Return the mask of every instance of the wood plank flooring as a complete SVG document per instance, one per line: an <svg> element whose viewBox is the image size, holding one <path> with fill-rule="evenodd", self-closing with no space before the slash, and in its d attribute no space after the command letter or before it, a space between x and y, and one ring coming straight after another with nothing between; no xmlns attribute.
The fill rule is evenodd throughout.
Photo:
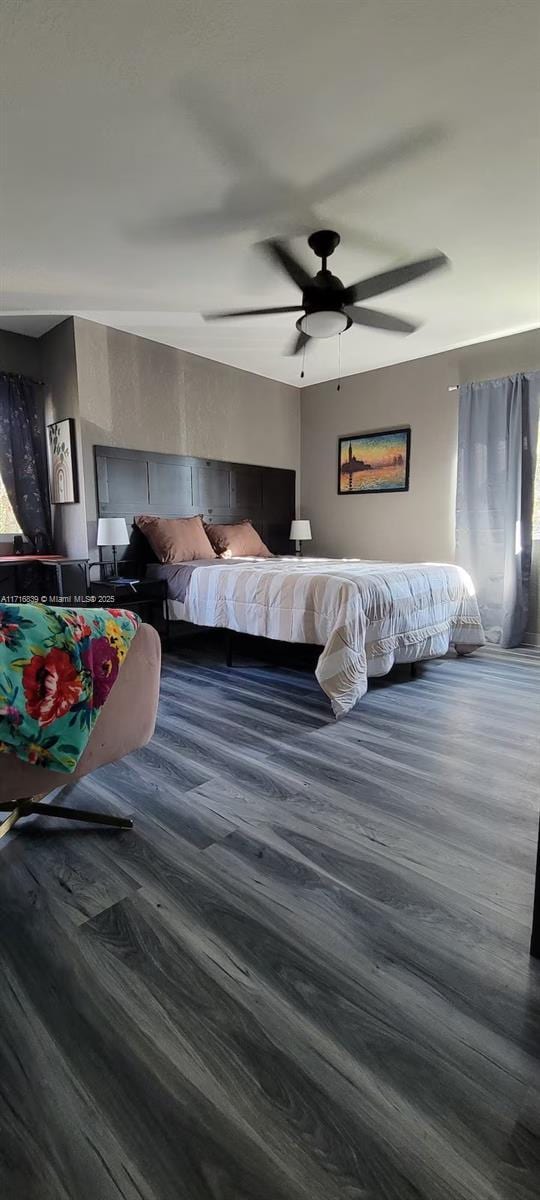
<svg viewBox="0 0 540 1200"><path fill-rule="evenodd" d="M150 746L63 792L67 803L135 814L135 829L124 833L30 819L0 849L0 1195L7 1200L531 1200L540 1193L540 964L528 956L538 804L540 704L540 652L491 650L423 665L413 682L404 671L373 685L354 713L337 724L310 672L238 658L232 670L224 667L217 639L166 657L158 728Z"/></svg>

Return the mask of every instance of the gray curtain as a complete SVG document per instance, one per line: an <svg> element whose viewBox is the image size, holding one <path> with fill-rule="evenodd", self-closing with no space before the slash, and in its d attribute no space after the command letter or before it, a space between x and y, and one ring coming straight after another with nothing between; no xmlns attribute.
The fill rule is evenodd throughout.
<svg viewBox="0 0 540 1200"><path fill-rule="evenodd" d="M19 375L0 373L0 474L18 523L24 534L38 552L45 553L52 550L52 533L42 407L39 386L29 379Z"/></svg>
<svg viewBox="0 0 540 1200"><path fill-rule="evenodd" d="M459 390L458 472L456 518L456 558L471 575L476 588L482 620L487 640L505 647L519 645L526 627L532 546L532 517L540 390L540 372L464 385Z"/></svg>

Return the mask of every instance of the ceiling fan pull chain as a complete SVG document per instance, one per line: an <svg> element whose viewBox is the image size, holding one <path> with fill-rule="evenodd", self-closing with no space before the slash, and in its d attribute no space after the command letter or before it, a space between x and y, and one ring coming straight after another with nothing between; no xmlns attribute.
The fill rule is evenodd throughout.
<svg viewBox="0 0 540 1200"><path fill-rule="evenodd" d="M300 375L300 378L303 379L305 374L305 355L306 351L305 349L305 345L304 343L302 354L302 367Z"/></svg>
<svg viewBox="0 0 540 1200"><path fill-rule="evenodd" d="M338 378L337 391L340 392L341 388L341 339L342 335L341 332L338 336Z"/></svg>

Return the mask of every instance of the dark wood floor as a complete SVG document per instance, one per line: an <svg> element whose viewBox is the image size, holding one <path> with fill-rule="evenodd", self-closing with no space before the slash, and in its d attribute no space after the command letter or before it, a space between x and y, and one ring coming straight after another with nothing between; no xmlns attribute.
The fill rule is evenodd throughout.
<svg viewBox="0 0 540 1200"><path fill-rule="evenodd" d="M243 661L227 670L216 653L188 649L165 660L159 729L150 747L64 792L71 802L136 813L136 829L127 834L32 820L7 839L0 853L0 1193L3 1200L439 1200L532 1200L540 1189L540 964L527 956L537 815L540 656L532 651L491 652L425 664L414 682L402 674L372 687L353 715L336 724L310 673Z"/></svg>

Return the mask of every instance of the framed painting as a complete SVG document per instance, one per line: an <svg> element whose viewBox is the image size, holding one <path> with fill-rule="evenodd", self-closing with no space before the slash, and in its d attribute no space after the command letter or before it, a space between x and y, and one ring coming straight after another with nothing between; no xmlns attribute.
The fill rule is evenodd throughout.
<svg viewBox="0 0 540 1200"><path fill-rule="evenodd" d="M76 458L75 423L74 418L67 418L51 424L47 427L48 435L49 468L51 503L56 504L77 503L79 498L78 493L78 480Z"/></svg>
<svg viewBox="0 0 540 1200"><path fill-rule="evenodd" d="M409 468L411 432L409 427L387 430L372 433L352 435L339 438L338 455L338 495L344 495L400 491L407 491L409 487Z"/></svg>

